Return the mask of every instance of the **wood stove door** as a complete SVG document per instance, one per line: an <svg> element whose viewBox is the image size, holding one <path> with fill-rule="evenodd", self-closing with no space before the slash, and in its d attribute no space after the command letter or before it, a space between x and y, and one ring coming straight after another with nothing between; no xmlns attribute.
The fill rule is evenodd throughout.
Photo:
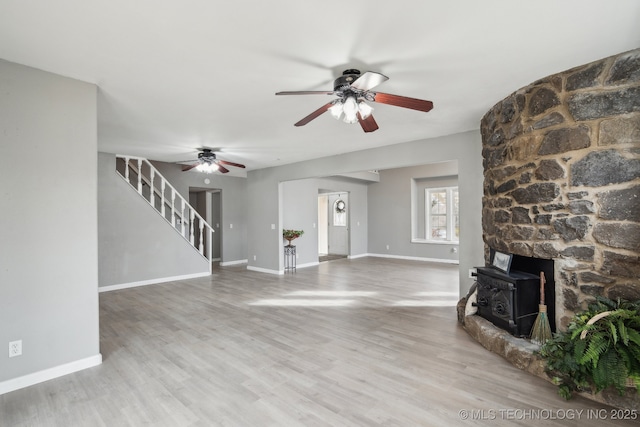
<svg viewBox="0 0 640 427"><path fill-rule="evenodd" d="M497 326L508 331L513 334L516 333L515 314L514 310L515 304L514 298L515 292L514 284L479 275L478 278L478 293L477 298L478 314L495 324Z"/></svg>

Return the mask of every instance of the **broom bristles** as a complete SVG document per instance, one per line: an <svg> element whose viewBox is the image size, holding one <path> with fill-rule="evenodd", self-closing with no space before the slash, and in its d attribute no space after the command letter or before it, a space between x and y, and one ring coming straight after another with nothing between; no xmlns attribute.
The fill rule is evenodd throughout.
<svg viewBox="0 0 640 427"><path fill-rule="evenodd" d="M543 344L552 337L552 333L547 315L547 309L546 305L540 305L538 315L534 323L531 334L531 339L533 343Z"/></svg>

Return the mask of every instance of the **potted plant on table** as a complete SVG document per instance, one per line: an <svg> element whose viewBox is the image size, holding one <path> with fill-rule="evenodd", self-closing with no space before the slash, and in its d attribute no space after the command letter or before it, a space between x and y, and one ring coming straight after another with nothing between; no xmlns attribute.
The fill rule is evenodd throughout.
<svg viewBox="0 0 640 427"><path fill-rule="evenodd" d="M299 237L304 234L303 230L284 229L283 232L283 238L287 240L288 241L288 245L291 246L291 242L295 239Z"/></svg>

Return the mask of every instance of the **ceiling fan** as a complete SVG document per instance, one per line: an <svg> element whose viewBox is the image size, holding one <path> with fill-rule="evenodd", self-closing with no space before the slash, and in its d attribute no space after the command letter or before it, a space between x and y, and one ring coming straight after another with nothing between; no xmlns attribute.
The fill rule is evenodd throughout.
<svg viewBox="0 0 640 427"><path fill-rule="evenodd" d="M197 160L188 162L193 164L183 166L182 171L188 171L194 169L194 168L200 172L211 173L215 171L219 171L222 173L228 173L229 171L224 165L232 166L240 168L245 168L245 165L218 159L212 149L202 148L198 155ZM185 163L184 161L179 163Z"/></svg>
<svg viewBox="0 0 640 427"><path fill-rule="evenodd" d="M343 118L346 123L354 123L359 122L364 132L373 132L379 128L371 113L373 108L364 101L380 103L427 112L433 108L433 103L430 101L379 92L374 92L370 90L389 79L387 76L379 73L368 71L363 74L357 69L349 69L344 71L342 75L334 81L334 91L289 91L277 92L276 95L334 95L338 98L326 104L294 124L296 126L303 126L328 111L337 119Z"/></svg>

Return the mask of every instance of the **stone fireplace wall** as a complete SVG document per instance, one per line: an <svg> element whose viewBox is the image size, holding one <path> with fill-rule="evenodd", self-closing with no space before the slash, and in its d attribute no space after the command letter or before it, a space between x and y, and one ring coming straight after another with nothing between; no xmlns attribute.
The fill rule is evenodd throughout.
<svg viewBox="0 0 640 427"><path fill-rule="evenodd" d="M640 48L546 77L513 93L494 106L481 120L484 171L483 234L487 256L490 248L519 255L555 260L556 325L565 328L572 314L584 308L597 294L613 298L640 299Z"/></svg>

